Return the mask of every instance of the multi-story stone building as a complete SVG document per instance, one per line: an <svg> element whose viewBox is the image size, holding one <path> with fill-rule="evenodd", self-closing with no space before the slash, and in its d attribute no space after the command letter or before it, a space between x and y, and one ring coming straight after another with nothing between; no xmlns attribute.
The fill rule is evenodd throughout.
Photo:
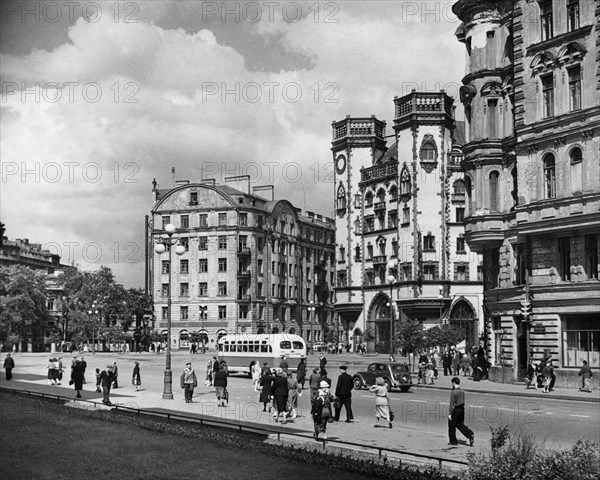
<svg viewBox="0 0 600 480"><path fill-rule="evenodd" d="M52 274L56 270L60 270L66 266L60 264L60 256L42 248L42 245L37 243L30 243L28 239L22 239L10 240L4 236L0 250L0 266L22 265L37 270L46 270L47 273Z"/></svg>
<svg viewBox="0 0 600 480"><path fill-rule="evenodd" d="M467 134L462 165L466 173L467 211L465 221L467 243L484 258L487 339L493 378L500 381L522 380L530 356L540 360L550 355L559 375L558 385L575 385L581 361L587 360L594 369L600 367L600 285L598 275L600 188L599 167L600 127L598 42L600 3L586 0L459 0L452 9L462 22L456 37L466 45L467 66L460 95L466 112Z"/></svg>
<svg viewBox="0 0 600 480"><path fill-rule="evenodd" d="M323 341L328 332L336 332L333 318L334 240L333 220L311 212L304 214L287 200L273 200L273 187L254 187L250 194L249 177L235 177L231 184L217 185L213 180L197 183L179 182L174 188L162 190L153 185L154 201L148 233L149 254L147 260L149 292L153 297L156 325L160 332L167 334L168 294L172 294L171 335L174 348L185 347L195 336L214 348L219 337L229 333L296 333L310 342ZM165 226L172 223L177 230L174 236L184 248L184 255L178 256L173 252L170 266L167 253L160 255L154 252L153 246L165 232ZM169 268L172 274L171 285L169 289Z"/></svg>
<svg viewBox="0 0 600 480"><path fill-rule="evenodd" d="M332 151L335 170L337 277L335 310L345 331L368 344L368 348L388 352L395 325L407 319L418 319L426 328L448 322L464 330L467 347L479 345L480 321L483 316L481 299L482 285L479 256L470 252L464 238L465 182L460 166L461 158L462 128L455 129L453 99L444 93L413 93L395 99L394 142L388 149L386 142L386 123L375 118L348 118L333 123Z"/></svg>

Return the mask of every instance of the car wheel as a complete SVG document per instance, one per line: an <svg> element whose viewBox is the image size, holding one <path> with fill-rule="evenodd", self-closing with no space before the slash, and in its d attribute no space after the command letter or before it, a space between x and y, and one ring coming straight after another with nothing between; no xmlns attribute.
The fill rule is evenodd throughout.
<svg viewBox="0 0 600 480"><path fill-rule="evenodd" d="M400 388L401 392L404 392L405 393L409 391L410 387L411 386L401 386Z"/></svg>
<svg viewBox="0 0 600 480"><path fill-rule="evenodd" d="M363 384L362 380L358 377L354 377L353 381L354 387L356 390L360 390L363 386Z"/></svg>

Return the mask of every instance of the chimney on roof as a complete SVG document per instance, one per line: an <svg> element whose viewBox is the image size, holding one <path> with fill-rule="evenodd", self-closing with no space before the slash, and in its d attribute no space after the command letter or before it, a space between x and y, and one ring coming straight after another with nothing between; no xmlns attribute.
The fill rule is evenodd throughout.
<svg viewBox="0 0 600 480"><path fill-rule="evenodd" d="M225 182L229 183L233 183L232 187L245 193L250 194L250 175L241 175L235 176L225 177Z"/></svg>
<svg viewBox="0 0 600 480"><path fill-rule="evenodd" d="M265 185L261 186L256 186L252 188L252 193L261 196L266 199L272 201L274 200L274 186L272 185ZM262 194L262 192L270 192L270 196L268 193L266 195Z"/></svg>
<svg viewBox="0 0 600 480"><path fill-rule="evenodd" d="M201 184L208 184L214 187L216 185L216 181L215 178L205 178L207 179L202 179L198 182Z"/></svg>

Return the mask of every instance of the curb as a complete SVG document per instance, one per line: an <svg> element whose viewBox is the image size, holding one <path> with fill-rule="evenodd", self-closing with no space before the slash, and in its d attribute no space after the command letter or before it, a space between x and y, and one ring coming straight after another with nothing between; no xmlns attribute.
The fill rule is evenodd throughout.
<svg viewBox="0 0 600 480"><path fill-rule="evenodd" d="M461 390L471 393L493 394L517 397L525 397L535 399L543 398L555 400L559 400L576 401L592 403L600 403L600 398L592 396L588 397L566 396L562 396L554 394L547 394L545 395L541 393L537 395L531 393L521 392L504 391L475 389L461 386ZM413 384L412 388L421 388L443 390L450 391L452 387L430 385L426 386Z"/></svg>

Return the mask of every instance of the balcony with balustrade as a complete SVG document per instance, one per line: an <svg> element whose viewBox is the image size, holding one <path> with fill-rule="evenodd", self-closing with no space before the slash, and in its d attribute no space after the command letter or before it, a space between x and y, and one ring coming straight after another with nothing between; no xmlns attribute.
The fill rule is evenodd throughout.
<svg viewBox="0 0 600 480"><path fill-rule="evenodd" d="M356 146L367 146L374 145L382 149L386 146L385 133L386 122L376 119L375 116L358 118L353 118L348 115L345 119L332 123L333 136L332 137L332 145L334 150L342 146L346 141Z"/></svg>
<svg viewBox="0 0 600 480"><path fill-rule="evenodd" d="M394 129L397 130L409 128L412 124L425 123L444 123L447 128L453 128L454 124L454 100L443 91L437 92L417 92L413 90L411 93L401 97L395 97L394 101L395 105L395 110Z"/></svg>

